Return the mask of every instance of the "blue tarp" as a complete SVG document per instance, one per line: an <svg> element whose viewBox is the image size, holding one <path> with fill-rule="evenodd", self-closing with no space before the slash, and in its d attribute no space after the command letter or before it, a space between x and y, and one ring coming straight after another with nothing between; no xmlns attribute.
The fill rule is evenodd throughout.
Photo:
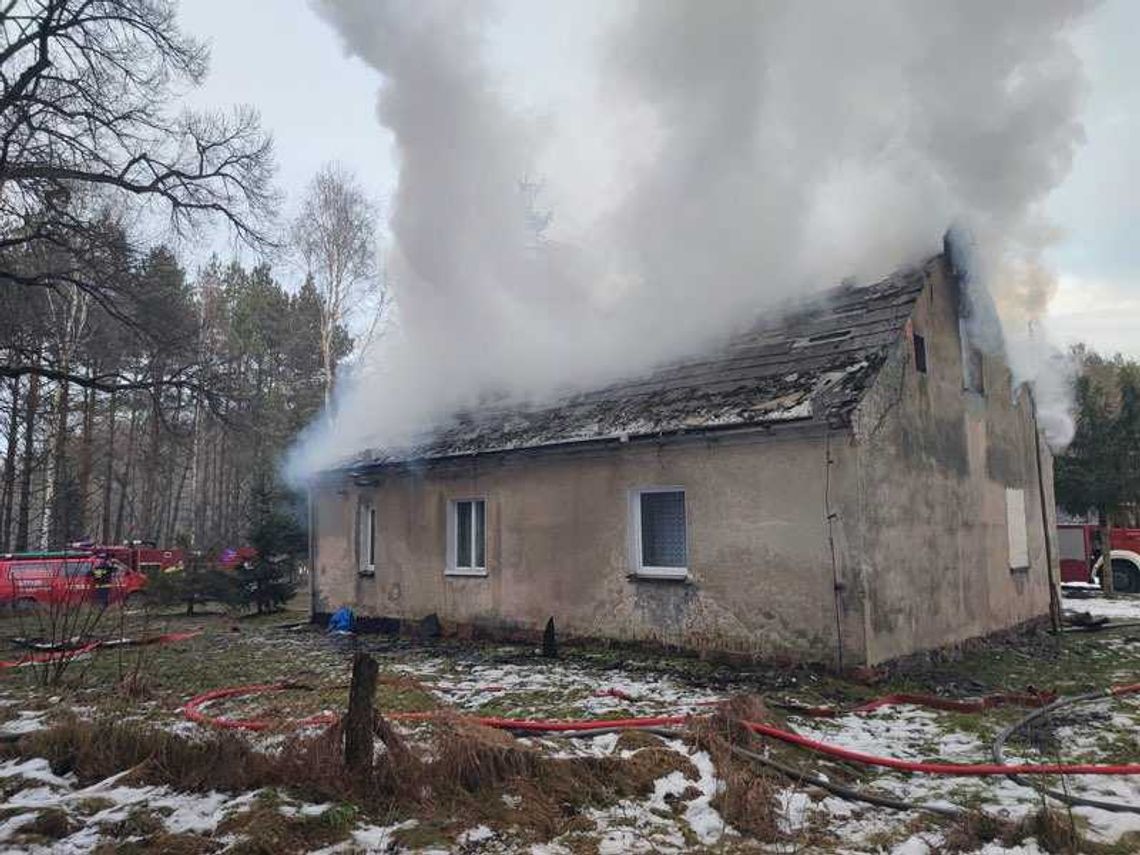
<svg viewBox="0 0 1140 855"><path fill-rule="evenodd" d="M349 607L345 606L340 608L330 616L327 627L329 632L352 632L354 621L354 613Z"/></svg>

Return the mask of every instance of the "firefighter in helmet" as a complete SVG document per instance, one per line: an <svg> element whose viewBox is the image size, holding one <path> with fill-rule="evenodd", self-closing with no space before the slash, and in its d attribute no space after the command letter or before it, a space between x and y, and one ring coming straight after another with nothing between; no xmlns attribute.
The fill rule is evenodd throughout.
<svg viewBox="0 0 1140 855"><path fill-rule="evenodd" d="M95 561L91 573L92 584L97 602L103 610L108 607L115 568L111 559L105 555L100 557Z"/></svg>

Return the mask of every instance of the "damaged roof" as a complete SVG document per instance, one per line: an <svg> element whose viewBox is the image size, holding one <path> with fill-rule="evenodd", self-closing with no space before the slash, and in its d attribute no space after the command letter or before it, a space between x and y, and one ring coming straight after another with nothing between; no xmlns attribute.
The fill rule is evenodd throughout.
<svg viewBox="0 0 1140 855"><path fill-rule="evenodd" d="M921 267L900 271L872 286L840 286L774 319L768 319L730 340L722 349L699 358L680 361L643 377L572 395L542 407L486 410L461 414L422 443L397 453L369 452L353 468L600 441L669 436L735 428L794 423L844 425L899 336L926 281L926 270L937 258Z"/></svg>

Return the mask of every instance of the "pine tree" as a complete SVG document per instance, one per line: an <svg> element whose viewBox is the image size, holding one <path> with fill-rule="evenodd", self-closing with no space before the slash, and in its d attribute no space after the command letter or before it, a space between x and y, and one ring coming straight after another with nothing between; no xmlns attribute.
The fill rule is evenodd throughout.
<svg viewBox="0 0 1140 855"><path fill-rule="evenodd" d="M275 611L287 603L296 593L295 573L297 560L307 549L305 532L288 506L288 495L268 478L262 477L253 492L250 526L250 544L257 553L253 558L242 563L237 572L238 581L237 594L238 604L247 609L254 608L258 614Z"/></svg>

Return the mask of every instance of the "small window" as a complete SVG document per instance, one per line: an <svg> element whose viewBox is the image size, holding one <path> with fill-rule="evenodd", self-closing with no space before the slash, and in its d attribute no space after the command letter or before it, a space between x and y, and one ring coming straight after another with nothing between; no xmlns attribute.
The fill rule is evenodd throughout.
<svg viewBox="0 0 1140 855"><path fill-rule="evenodd" d="M86 577L92 572L92 562L86 561L80 562L68 562L65 567L65 575L72 578L77 577Z"/></svg>
<svg viewBox="0 0 1140 855"><path fill-rule="evenodd" d="M376 543L376 510L374 505L368 503L360 506L359 517L359 572L363 575L372 575L375 571Z"/></svg>
<svg viewBox="0 0 1140 855"><path fill-rule="evenodd" d="M11 577L21 579L41 577L52 574L52 568L48 565L38 562L24 562L13 567L10 573Z"/></svg>
<svg viewBox="0 0 1140 855"><path fill-rule="evenodd" d="M447 572L456 575L486 575L486 516L485 499L466 499L451 502L448 526L448 563Z"/></svg>
<svg viewBox="0 0 1140 855"><path fill-rule="evenodd" d="M639 575L657 578L686 578L688 570L685 493L680 488L651 488L635 491L631 497L631 527L633 534L633 553L635 572Z"/></svg>
<svg viewBox="0 0 1140 855"><path fill-rule="evenodd" d="M1009 551L1009 566L1011 570L1023 570L1028 569L1029 565L1024 491L1020 489L1006 488L1007 527Z"/></svg>
<svg viewBox="0 0 1140 855"><path fill-rule="evenodd" d="M915 333L913 337L915 363L916 371L923 374L927 373L927 357L925 340L922 335Z"/></svg>

